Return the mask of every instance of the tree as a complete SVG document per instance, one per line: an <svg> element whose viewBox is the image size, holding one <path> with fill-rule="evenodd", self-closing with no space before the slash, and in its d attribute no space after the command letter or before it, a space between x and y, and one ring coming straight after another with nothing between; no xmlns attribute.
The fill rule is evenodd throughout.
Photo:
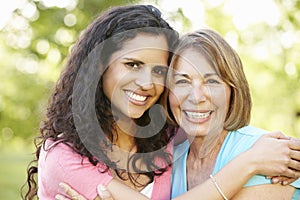
<svg viewBox="0 0 300 200"><path fill-rule="evenodd" d="M49 96L63 66L70 48L77 38L80 33L94 17L104 10L111 6L132 3L136 1L122 0L103 1L95 0L89 0L49 1L45 0L37 1L28 0L18 4L14 5L15 7L7 23L2 28L0 34L0 39L1 43L0 50L1 67L0 76L1 81L0 88L0 127L3 141L16 137L26 138L32 142L32 138L38 133L40 119L44 118L44 114Z"/></svg>
<svg viewBox="0 0 300 200"><path fill-rule="evenodd" d="M6 24L0 23L0 67L0 130L2 134L0 142L16 137L26 138L31 142L33 137L38 133L39 123L43 117L49 96L63 66L70 49L80 33L94 17L107 8L116 5L140 2L127 0L114 0L110 1L98 0L25 0L13 8L13 12ZM193 7L191 0L190 7L194 10L184 9L183 4L171 5L177 9L171 11L162 1L147 1L147 3L156 4L162 11L171 24L175 22L181 25L180 31L192 31L193 25L198 20L203 20L206 25L218 31L236 48L242 59L248 79L250 83L254 102L253 115L253 124L268 129L278 129L295 136L300 136L300 89L299 85L300 79L300 44L299 32L300 28L300 2L295 0L278 0L274 1L280 15L279 22L275 24L264 22L255 23L241 29L235 22L234 16L225 9L230 0L225 0L213 6L210 1L199 1L203 7ZM203 19L193 19L191 13L198 13L203 12ZM175 4L181 1L174 1Z"/></svg>

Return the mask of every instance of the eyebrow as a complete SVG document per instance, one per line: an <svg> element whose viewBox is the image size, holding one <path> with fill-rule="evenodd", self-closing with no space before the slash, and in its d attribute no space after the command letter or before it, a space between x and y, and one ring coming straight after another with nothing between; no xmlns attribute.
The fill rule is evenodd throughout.
<svg viewBox="0 0 300 200"><path fill-rule="evenodd" d="M206 73L206 75L205 73L203 77L206 78L212 76L218 76L218 77L220 76L216 73Z"/></svg>
<svg viewBox="0 0 300 200"><path fill-rule="evenodd" d="M145 63L140 60L133 58L123 57L125 58L121 58L128 61L130 61L135 62L142 65L145 64Z"/></svg>
<svg viewBox="0 0 300 200"><path fill-rule="evenodd" d="M204 74L203 78L206 78L212 76L218 76L218 77L220 76L216 73L207 73L205 74ZM186 78L189 78L189 75L184 73L175 73L174 76L182 76Z"/></svg>
<svg viewBox="0 0 300 200"><path fill-rule="evenodd" d="M189 78L189 75L187 74L181 73L177 73L173 75L176 76L183 76L185 78Z"/></svg>
<svg viewBox="0 0 300 200"><path fill-rule="evenodd" d="M129 61L131 61L137 63L141 65L145 65L146 64L142 61L135 58L125 57L121 59L123 59ZM168 68L170 66L166 65L162 65L158 64L159 65L155 65L155 66Z"/></svg>

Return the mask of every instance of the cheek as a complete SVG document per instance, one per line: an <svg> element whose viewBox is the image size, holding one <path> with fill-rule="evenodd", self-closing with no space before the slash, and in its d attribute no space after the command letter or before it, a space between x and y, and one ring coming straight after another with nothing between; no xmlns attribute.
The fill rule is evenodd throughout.
<svg viewBox="0 0 300 200"><path fill-rule="evenodd" d="M119 93L118 91L119 91L123 84L127 83L126 76L126 74L117 74L116 72L114 75L112 71L107 71L103 76L103 88L104 94L108 97L111 102L113 98L114 99L113 95L115 95Z"/></svg>
<svg viewBox="0 0 300 200"><path fill-rule="evenodd" d="M180 104L181 102L179 98L177 98L179 97L173 94L175 93L170 93L169 96L170 107L173 115L177 121L180 116L181 108Z"/></svg>
<svg viewBox="0 0 300 200"><path fill-rule="evenodd" d="M219 107L226 108L229 103L230 93L229 91L229 94L226 87L221 87L219 88L214 88L209 90L208 93L211 99L211 101Z"/></svg>
<svg viewBox="0 0 300 200"><path fill-rule="evenodd" d="M220 90L212 96L212 100L214 103L214 105L218 108L219 112L219 117L223 117L222 118L224 121L226 117L229 109L230 98L231 92L230 94L230 89L229 89L226 87L222 88L220 88Z"/></svg>
<svg viewBox="0 0 300 200"><path fill-rule="evenodd" d="M178 105L178 102L176 96L172 93L170 93L169 96L170 107L173 108L177 105Z"/></svg>
<svg viewBox="0 0 300 200"><path fill-rule="evenodd" d="M231 89L229 88L227 88L225 94L226 98L225 96L226 102L226 115L228 113L229 109L230 102L231 96Z"/></svg>
<svg viewBox="0 0 300 200"><path fill-rule="evenodd" d="M189 94L189 88L185 87L175 87L170 89L169 99L171 108L181 108L182 105L187 101Z"/></svg>
<svg viewBox="0 0 300 200"><path fill-rule="evenodd" d="M106 96L110 101L112 96L113 87L110 81L110 79L106 78L108 77L104 75L103 78L103 84L102 82L103 86L103 91Z"/></svg>
<svg viewBox="0 0 300 200"><path fill-rule="evenodd" d="M164 91L164 87L165 89L163 82L161 83L155 83L155 88L157 96L160 97Z"/></svg>

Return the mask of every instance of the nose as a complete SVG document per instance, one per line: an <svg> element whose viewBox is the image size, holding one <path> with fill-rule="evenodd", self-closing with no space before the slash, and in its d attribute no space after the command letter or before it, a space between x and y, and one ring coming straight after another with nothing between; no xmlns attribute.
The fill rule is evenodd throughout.
<svg viewBox="0 0 300 200"><path fill-rule="evenodd" d="M188 99L190 101L194 104L196 104L206 101L207 99L208 92L206 87L205 86L201 84L196 84L198 85L193 85L191 89L189 94Z"/></svg>
<svg viewBox="0 0 300 200"><path fill-rule="evenodd" d="M153 88L154 86L154 84L152 79L152 75L151 71L147 72L144 71L144 73L140 74L135 81L136 84L144 90L149 90Z"/></svg>

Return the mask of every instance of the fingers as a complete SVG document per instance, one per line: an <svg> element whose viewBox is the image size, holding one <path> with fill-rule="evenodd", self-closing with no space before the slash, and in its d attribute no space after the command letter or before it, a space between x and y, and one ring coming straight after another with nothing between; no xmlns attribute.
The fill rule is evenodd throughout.
<svg viewBox="0 0 300 200"><path fill-rule="evenodd" d="M289 168L291 168L295 170L300 171L300 152L298 151L291 150L290 156L291 160L289 164Z"/></svg>
<svg viewBox="0 0 300 200"><path fill-rule="evenodd" d="M111 194L106 187L100 184L99 184L97 188L98 195L101 197L101 200L113 200L113 198Z"/></svg>
<svg viewBox="0 0 300 200"><path fill-rule="evenodd" d="M296 150L300 151L300 140L295 138L290 137L289 146L290 149Z"/></svg>
<svg viewBox="0 0 300 200"><path fill-rule="evenodd" d="M283 179L282 185L288 185L292 183L298 179L299 178L288 178L284 180Z"/></svg>
<svg viewBox="0 0 300 200"><path fill-rule="evenodd" d="M300 141L299 139L291 138L289 141L289 148L291 149L289 155L292 160L291 161L289 164L289 168L296 170L295 173L296 176L299 177L300 172Z"/></svg>
<svg viewBox="0 0 300 200"><path fill-rule="evenodd" d="M272 182L273 184L277 184L288 185L297 180L297 178L290 178L281 176L279 177L274 177L272 178Z"/></svg>
<svg viewBox="0 0 300 200"><path fill-rule="evenodd" d="M289 178L282 176L277 176L275 177L270 178L272 179L272 183L274 184L281 183Z"/></svg>
<svg viewBox="0 0 300 200"><path fill-rule="evenodd" d="M71 199L72 200L86 200L86 198L85 198L73 189L68 185L64 183L60 183L59 185L66 193L69 197L70 198L63 197L65 198L61 198L64 196L61 195L56 195L56 199L57 197L58 196L58 198L60 198L59 200Z"/></svg>
<svg viewBox="0 0 300 200"><path fill-rule="evenodd" d="M273 131L275 132L271 132L267 134L265 134L265 136L278 139L288 139L290 138L284 135L284 134L279 131Z"/></svg>
<svg viewBox="0 0 300 200"><path fill-rule="evenodd" d="M54 197L58 200L86 200L85 198L72 188L68 185L64 183L60 183L59 185L65 192L68 196L69 197L64 196L59 194ZM95 198L97 199L106 200L114 200L112 196L106 187L100 184L99 186L98 184L97 190L99 197Z"/></svg>
<svg viewBox="0 0 300 200"><path fill-rule="evenodd" d="M55 199L58 200L70 200L70 199L62 195L59 194L55 196Z"/></svg>

